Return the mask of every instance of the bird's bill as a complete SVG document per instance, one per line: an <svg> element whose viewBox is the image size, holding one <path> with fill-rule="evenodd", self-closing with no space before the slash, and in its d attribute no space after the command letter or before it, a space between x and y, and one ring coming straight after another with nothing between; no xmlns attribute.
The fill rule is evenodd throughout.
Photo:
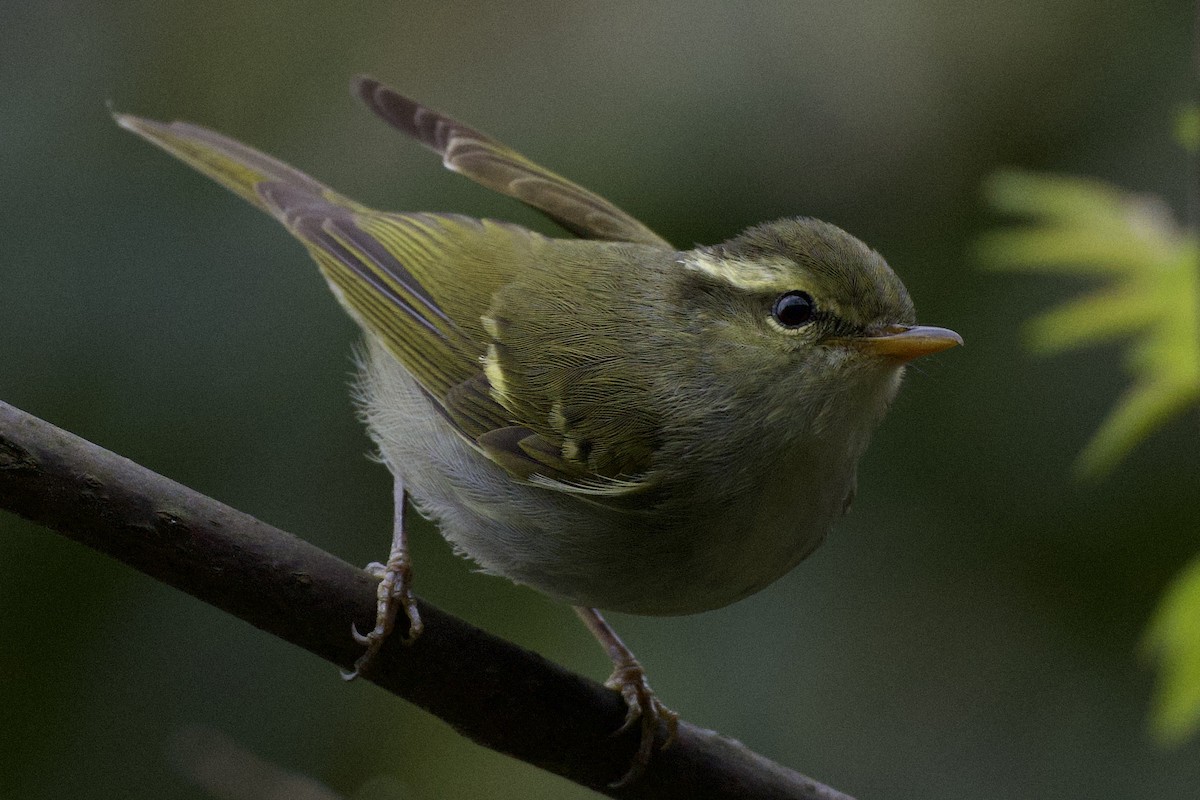
<svg viewBox="0 0 1200 800"><path fill-rule="evenodd" d="M922 356L943 351L964 344L961 336L955 332L945 328L929 326L909 326L895 325L889 327L879 334L874 336L860 337L845 341L859 349L874 355L891 358L903 362Z"/></svg>

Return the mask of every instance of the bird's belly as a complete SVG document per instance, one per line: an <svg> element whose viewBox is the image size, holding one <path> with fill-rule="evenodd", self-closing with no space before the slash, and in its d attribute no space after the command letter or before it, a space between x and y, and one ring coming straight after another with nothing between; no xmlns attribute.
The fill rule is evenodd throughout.
<svg viewBox="0 0 1200 800"><path fill-rule="evenodd" d="M617 511L550 490L515 484L506 476L488 475L493 465L486 462L468 484L440 484L440 491L430 493L414 483L420 508L439 523L444 537L485 569L572 604L637 614L668 615L695 613L725 606L766 587L791 569L820 544L833 521L830 515L809 516L800 524L781 525L781 520L795 520L795 504L761 499L753 509L738 501L725 509L708 508L691 515L673 510ZM486 501L474 491L496 478Z"/></svg>
<svg viewBox="0 0 1200 800"><path fill-rule="evenodd" d="M758 591L787 572L820 543L840 512L850 479L831 479L826 469L813 476L771 470L758 481L743 482L750 489L719 499L691 478L666 489L644 508L615 508L570 494L513 481L506 471L469 446L445 421L391 357L375 349L362 377L364 411L386 464L401 478L421 513L438 524L447 541L486 570L573 604L638 614L665 615L694 613L721 607Z"/></svg>
<svg viewBox="0 0 1200 800"><path fill-rule="evenodd" d="M663 615L695 613L722 607L758 592L791 570L822 543L831 526L840 518L849 482L811 481L805 476L784 473L762 476L760 482L736 495L700 503L705 488L692 485L683 501L690 511L666 510L639 533L645 548L631 547L621 592L611 592L599 606L632 613Z"/></svg>

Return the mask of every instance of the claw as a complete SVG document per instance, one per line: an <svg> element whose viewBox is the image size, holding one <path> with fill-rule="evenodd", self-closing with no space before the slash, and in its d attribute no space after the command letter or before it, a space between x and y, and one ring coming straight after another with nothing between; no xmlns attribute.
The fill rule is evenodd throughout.
<svg viewBox="0 0 1200 800"><path fill-rule="evenodd" d="M603 617L597 608L574 606L575 612L608 653L615 668L604 686L620 692L628 708L624 722L612 735L616 736L630 730L640 719L641 733L638 749L626 773L615 783L610 784L610 788L622 788L637 780L644 772L652 754L660 723L665 723L668 732L659 749L664 749L677 739L678 715L660 702L650 687L644 670L633 654Z"/></svg>
<svg viewBox="0 0 1200 800"><path fill-rule="evenodd" d="M377 589L377 613L375 627L364 636L352 623L352 635L355 641L366 648L364 653L356 660L353 671L341 671L343 680L353 680L369 669L384 642L394 630L398 604L404 610L409 622L407 635L401 640L404 645L412 645L423 631L423 625L412 589L412 565L405 553L387 566L374 561L365 568L368 573L380 580Z"/></svg>
<svg viewBox="0 0 1200 800"><path fill-rule="evenodd" d="M653 752L656 736L661 722L666 724L667 734L659 749L665 749L676 739L678 726L678 715L661 703L650 687L644 669L635 661L617 666L604 686L620 692L627 706L625 721L612 735L617 736L629 730L640 721L641 735L638 749L626 773L614 783L610 784L610 788L622 788L631 784L643 774Z"/></svg>

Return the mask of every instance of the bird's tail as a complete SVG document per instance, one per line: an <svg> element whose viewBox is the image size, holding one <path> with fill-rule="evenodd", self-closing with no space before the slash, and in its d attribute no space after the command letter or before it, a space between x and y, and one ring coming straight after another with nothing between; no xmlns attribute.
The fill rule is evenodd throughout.
<svg viewBox="0 0 1200 800"><path fill-rule="evenodd" d="M113 117L120 126L137 134L223 185L252 204L287 224L285 210L270 200L270 193L262 191L265 185L288 186L296 194L304 195L352 210L360 208L357 204L289 165L205 127L183 122L164 123L117 112Z"/></svg>

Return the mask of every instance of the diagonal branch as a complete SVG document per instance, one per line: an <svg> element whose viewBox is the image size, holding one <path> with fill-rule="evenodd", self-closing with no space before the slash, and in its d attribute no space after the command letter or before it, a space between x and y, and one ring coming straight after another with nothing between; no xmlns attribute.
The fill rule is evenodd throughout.
<svg viewBox="0 0 1200 800"><path fill-rule="evenodd" d="M8 405L0 402L0 506L112 557L342 667L349 668L362 650L349 635L351 619L364 629L375 619L375 582L366 573L309 544ZM851 800L846 795L773 762L716 733L680 722L677 742L653 757L645 775L633 785L614 790L607 785L625 771L638 742L638 731L612 737L625 715L624 704L618 694L422 602L426 631L411 648L392 640L379 654L370 681L431 712L474 741L616 798L770 798L802 800Z"/></svg>

